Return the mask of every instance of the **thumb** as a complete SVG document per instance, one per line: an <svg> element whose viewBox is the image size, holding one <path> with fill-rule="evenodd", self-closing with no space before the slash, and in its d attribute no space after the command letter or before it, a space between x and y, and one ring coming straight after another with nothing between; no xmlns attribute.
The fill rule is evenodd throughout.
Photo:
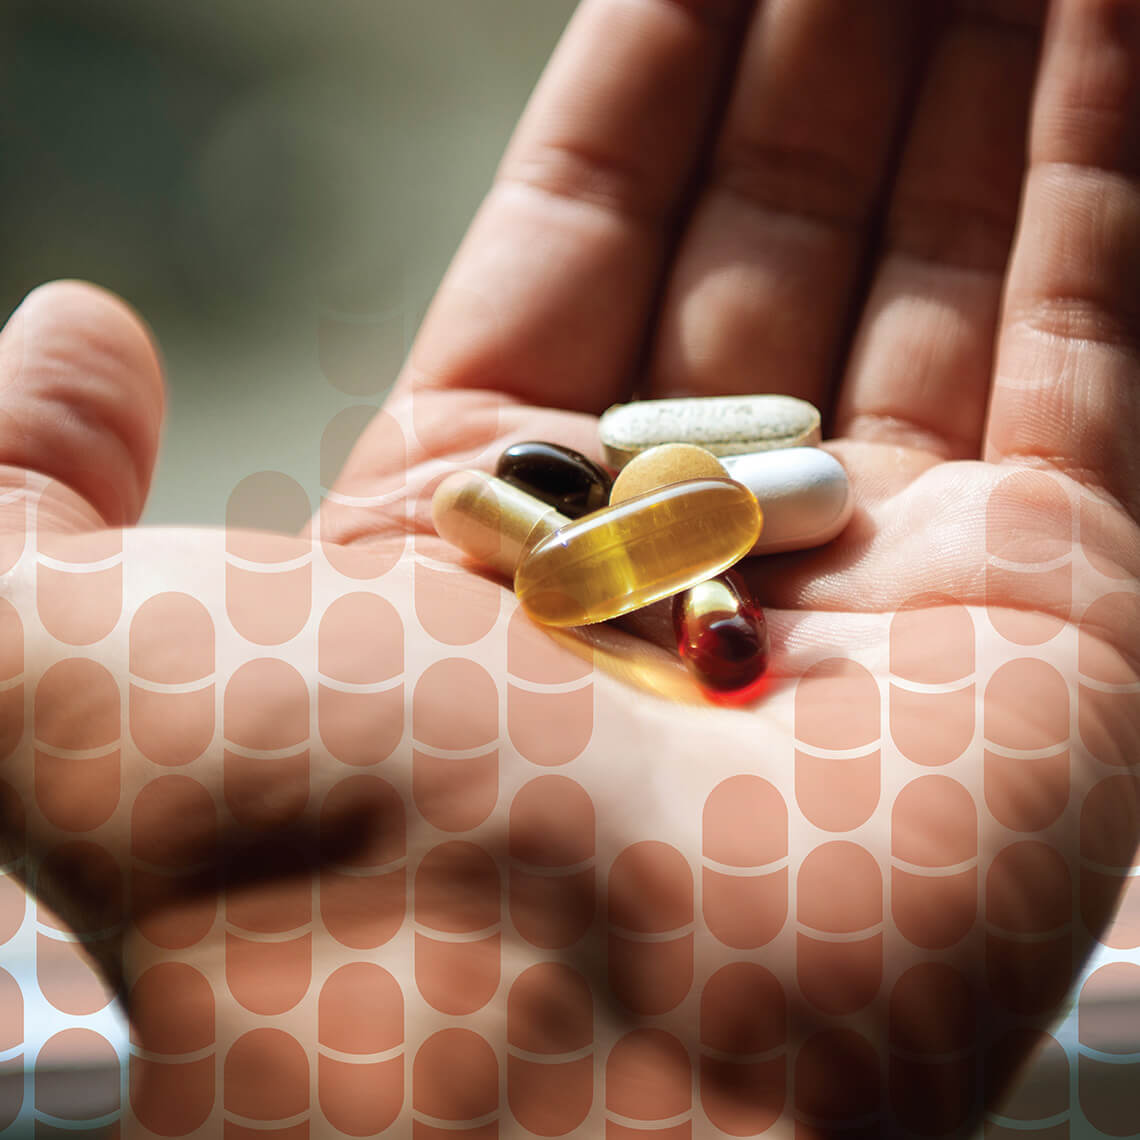
<svg viewBox="0 0 1140 1140"><path fill-rule="evenodd" d="M55 281L31 291L0 333L0 491L51 484L51 491L41 499L38 524L60 532L132 525L142 512L154 467L165 403L162 369L155 343L141 318L123 301L99 287L80 281Z"/></svg>

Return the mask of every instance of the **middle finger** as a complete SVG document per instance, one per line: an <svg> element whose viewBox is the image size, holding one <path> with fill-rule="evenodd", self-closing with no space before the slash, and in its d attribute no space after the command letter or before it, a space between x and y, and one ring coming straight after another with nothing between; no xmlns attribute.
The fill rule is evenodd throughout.
<svg viewBox="0 0 1140 1140"><path fill-rule="evenodd" d="M835 430L842 435L924 448L944 458L977 458L989 390L998 310L1023 175L1030 99L1045 7L1043 0L961 0L934 56L892 194L881 256L838 401Z"/></svg>
<svg viewBox="0 0 1140 1140"><path fill-rule="evenodd" d="M870 0L857 4L820 0L773 0L762 6L749 32L739 76L706 183L678 253L649 370L648 394L656 397L770 391L796 395L820 404L824 400L847 328L860 257L912 81L936 5L905 0Z"/></svg>

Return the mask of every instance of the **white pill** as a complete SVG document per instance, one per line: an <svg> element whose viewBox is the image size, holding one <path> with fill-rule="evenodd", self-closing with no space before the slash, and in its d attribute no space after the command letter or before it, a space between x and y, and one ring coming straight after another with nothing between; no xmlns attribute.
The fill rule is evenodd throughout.
<svg viewBox="0 0 1140 1140"><path fill-rule="evenodd" d="M820 439L820 413L812 404L797 398L779 395L746 395L736 396L650 400L610 407L601 418L599 430L607 462L619 468L642 450L668 443L686 443L700 446L720 457L815 444Z"/></svg>
<svg viewBox="0 0 1140 1140"><path fill-rule="evenodd" d="M750 552L754 555L800 550L822 545L838 535L850 519L853 509L853 498L845 469L833 456L822 450L810 447L795 448L724 457L722 462L730 477L748 487L757 498L763 513L763 526L760 538Z"/></svg>

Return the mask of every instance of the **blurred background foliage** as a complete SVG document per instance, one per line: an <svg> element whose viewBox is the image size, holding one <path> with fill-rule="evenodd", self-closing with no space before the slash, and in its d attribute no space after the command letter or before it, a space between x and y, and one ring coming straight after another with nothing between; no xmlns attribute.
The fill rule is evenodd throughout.
<svg viewBox="0 0 1140 1140"><path fill-rule="evenodd" d="M488 184L512 126L574 6L573 0L195 0L0 0L0 306L6 316L30 288L53 277L84 277L121 293L152 323L166 357L171 393L170 416L148 522L222 522L229 494L243 477L269 468L298 479L315 506L320 489L320 439L329 420L348 405L378 399L398 371L407 343ZM332 375L341 366L320 349L332 322L362 327L368 375Z"/></svg>

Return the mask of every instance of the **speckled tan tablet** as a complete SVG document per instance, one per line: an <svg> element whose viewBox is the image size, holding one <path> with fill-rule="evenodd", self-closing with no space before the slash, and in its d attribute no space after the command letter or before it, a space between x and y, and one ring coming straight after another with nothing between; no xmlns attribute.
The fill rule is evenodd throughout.
<svg viewBox="0 0 1140 1140"><path fill-rule="evenodd" d="M820 413L813 405L797 398L779 395L755 395L643 401L613 406L602 415L599 428L607 462L619 468L640 451L666 443L691 443L718 455L732 455L818 443L820 436Z"/></svg>
<svg viewBox="0 0 1140 1140"><path fill-rule="evenodd" d="M666 444L648 449L636 455L624 466L614 482L609 501L611 506L672 483L686 480L713 477L725 478L728 474L721 462L706 449L692 444Z"/></svg>

